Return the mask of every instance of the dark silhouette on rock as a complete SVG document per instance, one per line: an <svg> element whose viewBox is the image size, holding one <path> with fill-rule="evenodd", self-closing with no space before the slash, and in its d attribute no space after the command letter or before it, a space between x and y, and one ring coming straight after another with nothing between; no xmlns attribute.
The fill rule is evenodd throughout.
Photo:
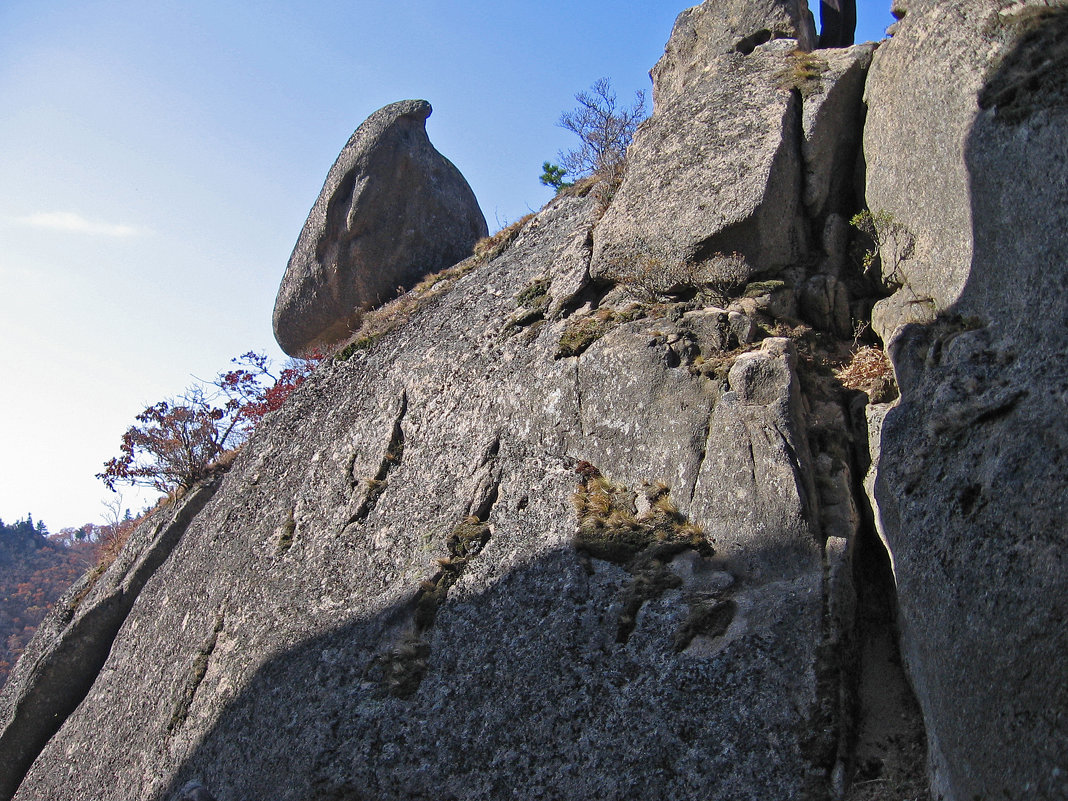
<svg viewBox="0 0 1068 801"><path fill-rule="evenodd" d="M177 795L173 797L173 801L216 801L215 797L209 792L205 786L198 781L192 780L181 787Z"/></svg>
<svg viewBox="0 0 1068 801"><path fill-rule="evenodd" d="M869 160L868 204L888 211L916 234L916 255L901 264L904 282L884 304L898 311L883 322L902 395L898 404L872 409L874 441L881 444L877 469L869 478L880 527L893 559L903 628L902 649L927 725L934 798L1068 798L1068 735L1065 728L1068 585L1066 505L1068 342L1068 161L1050 155L1068 153L1068 10L1030 3L1001 14L975 0L950 17L936 4L913 2L871 71L866 149ZM898 148L904 124L915 147ZM937 181L910 172L922 165ZM932 40L953 43L932 51Z"/></svg>
<svg viewBox="0 0 1068 801"><path fill-rule="evenodd" d="M856 26L857 22L856 0L820 0L820 18L819 49L847 47L854 44Z"/></svg>
<svg viewBox="0 0 1068 801"><path fill-rule="evenodd" d="M395 296L399 287L409 288L425 275L454 264L469 255L475 242L487 234L487 225L473 193L458 169L431 145L424 127L432 108L425 100L406 100L383 107L370 116L353 134L330 171L300 235L279 288L273 317L276 340L285 352L295 356L342 341L358 323L360 313Z"/></svg>

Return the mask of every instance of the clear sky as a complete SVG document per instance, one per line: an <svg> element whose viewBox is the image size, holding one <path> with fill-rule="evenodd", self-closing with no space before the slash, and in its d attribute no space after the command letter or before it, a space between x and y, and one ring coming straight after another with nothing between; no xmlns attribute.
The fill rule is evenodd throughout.
<svg viewBox="0 0 1068 801"><path fill-rule="evenodd" d="M146 405L181 392L195 377L210 379L239 354L254 348L282 361L270 328L274 297L291 249L331 164L355 127L377 108L402 98L426 98L435 108L427 126L432 143L462 171L476 193L492 231L543 205L552 193L538 183L541 163L573 143L555 123L576 93L606 75L622 99L649 85L648 71L656 62L685 0L494 2L318 0L5 0L0 5L0 516L10 522L29 513L53 530L101 520L109 494L94 476L117 451L121 435ZM887 2L861 2L858 41L881 38L890 20ZM127 490L124 501L136 512L150 499Z"/></svg>

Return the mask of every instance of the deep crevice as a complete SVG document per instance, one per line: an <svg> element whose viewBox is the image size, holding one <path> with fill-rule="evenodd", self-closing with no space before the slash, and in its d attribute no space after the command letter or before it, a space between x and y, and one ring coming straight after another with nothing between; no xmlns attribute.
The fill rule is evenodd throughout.
<svg viewBox="0 0 1068 801"><path fill-rule="evenodd" d="M481 497L473 497L467 507L478 510L455 526L445 542L449 556L437 560L440 568L429 580L422 582L412 602L408 630L398 643L374 659L369 669L369 674L385 693L401 699L410 698L419 688L428 670L431 647L428 634L434 625L439 611L446 601L451 587L458 581L474 558L481 553L493 535L487 521L499 497L499 481L494 479Z"/></svg>
<svg viewBox="0 0 1068 801"><path fill-rule="evenodd" d="M889 790L891 797L926 797L929 788L926 773L926 738L924 721L901 656L898 599L890 556L876 529L874 510L863 486L863 478L872 464L867 447L867 423L862 412L845 418L865 430L853 433L858 446L852 453L853 494L860 519L851 559L852 581L856 594L855 615L843 669L842 686L843 718L834 788L845 801L873 801Z"/></svg>
<svg viewBox="0 0 1068 801"><path fill-rule="evenodd" d="M365 480L366 489L363 501L346 525L365 520L375 507L385 490L389 473L400 464L403 455L405 443L402 423L407 412L408 402L406 390L402 390L398 411L391 430L391 435L383 454L376 474L371 478Z"/></svg>
<svg viewBox="0 0 1068 801"><path fill-rule="evenodd" d="M850 788L845 797L847 801L865 801L877 797L870 794L874 787L893 793L892 797L924 797L928 791L926 771L926 736L921 711L907 676L901 655L897 595L889 557L873 526L863 526L854 553L854 578L857 589L857 613L855 633L857 664L852 687L855 719L849 750L850 757L844 766Z"/></svg>

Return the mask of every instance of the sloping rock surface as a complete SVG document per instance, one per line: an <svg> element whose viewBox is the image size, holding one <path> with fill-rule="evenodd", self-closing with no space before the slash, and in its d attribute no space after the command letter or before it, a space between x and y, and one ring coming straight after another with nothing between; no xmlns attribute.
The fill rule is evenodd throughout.
<svg viewBox="0 0 1068 801"><path fill-rule="evenodd" d="M179 529L145 527L75 620L122 598L118 629L109 621L101 668L80 675L82 700L57 708L51 730L23 749L15 799L91 798L354 799L464 798L808 799L844 796L860 771L850 747L871 732L864 705L852 701L870 567L856 568L871 511L892 561L908 668L928 729L934 793L947 800L1065 797L1065 517L1066 293L1064 11L1023 3L1007 8L966 0L958 4L914 3L890 44L806 55L776 22L742 48L736 35L753 27L741 11L717 28L710 2L681 16L657 77L657 112L637 136L622 186L605 212L602 194L558 197L534 218L389 310L393 325L341 351L266 420L202 510ZM933 323L902 327L889 342L901 400L865 408L866 396L845 394L818 359L832 337L797 326L797 313L842 337L876 291L930 286ZM867 283L846 220L861 204L848 180L855 153L862 76L870 58L884 76L866 95L877 131L865 137L869 208L916 237L904 283L887 242ZM661 267L731 251L764 277L711 302L698 275L681 287L643 285L618 269L657 236ZM50 619L32 653L49 655L79 644L68 606ZM892 118L878 106L895 106L913 148L936 143L927 160L890 155ZM0 708L11 721L9 698L35 704L50 686L20 662L23 680ZM856 492L871 451L870 508ZM946 63L964 69L963 89L943 80ZM903 197L872 171L899 170ZM753 13L768 19L794 7L778 3ZM853 422L868 419L871 439L854 435Z"/></svg>
<svg viewBox="0 0 1068 801"><path fill-rule="evenodd" d="M574 284L584 285L593 200L561 198L540 214L499 257L478 263L445 295L370 348L315 374L250 442L222 486L142 592L85 701L43 750L15 798L98 797L166 800L189 780L199 781L220 801L253 798L571 797L606 798L798 798L826 773L806 735L821 702L818 653L824 634L821 541L803 465L809 460L791 344L774 338L735 367L728 384L689 371L665 342L686 333L668 317L621 322L576 356L555 358L565 329L588 314L581 310L523 328L510 323L526 287L548 279L548 298L575 304ZM645 481L671 485L654 498L670 519L705 523L709 539L655 545L632 560L577 545L573 501L581 461L599 467L641 519ZM719 347L690 332L695 347Z"/></svg>
<svg viewBox="0 0 1068 801"><path fill-rule="evenodd" d="M129 541L112 564L102 573L95 571L85 574L56 604L0 692L0 798L10 798L41 749L86 696L118 632L149 579L169 555L195 514L201 510L216 488L213 483L194 489L171 514L164 510L153 515L130 536Z"/></svg>
<svg viewBox="0 0 1068 801"><path fill-rule="evenodd" d="M990 2L910 3L893 39L877 52L868 91L870 109L865 137L869 207L890 210L916 237L915 257L900 265L908 280L889 301L897 311L883 319L886 335L915 315L916 296L927 299L934 322L899 327L890 348L902 393L899 405L874 417L879 463L870 480L883 536L892 554L903 623L903 649L927 724L934 792L941 798L1068 798L1068 683L1064 665L1068 587L1066 500L1068 381L1068 294L1068 90L1068 10L1029 2L1005 10Z"/></svg>
<svg viewBox="0 0 1068 801"><path fill-rule="evenodd" d="M279 289L274 312L274 331L280 347L291 355L300 355L318 347L326 347L345 338L358 323L359 313L394 296L398 287L409 287L424 276L456 263L471 253L474 243L487 233L486 221L470 188L456 167L432 147L424 127L432 107L424 100L405 100L385 107L372 114L353 134L330 171L300 235Z"/></svg>

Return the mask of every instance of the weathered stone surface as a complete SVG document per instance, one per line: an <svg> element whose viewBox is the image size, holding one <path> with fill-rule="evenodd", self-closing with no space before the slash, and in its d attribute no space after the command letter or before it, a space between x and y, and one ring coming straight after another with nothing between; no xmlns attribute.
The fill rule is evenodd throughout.
<svg viewBox="0 0 1068 801"><path fill-rule="evenodd" d="M440 298L368 348L320 370L254 435L217 492L139 596L90 692L38 757L15 798L106 797L163 801L194 779L220 801L250 798L412 798L417 796L676 799L802 797L825 781L829 765L810 735L827 701L819 655L824 636L821 541L805 466L809 461L792 348L779 339L738 360L727 385L691 370L681 355L718 352L722 342L676 315L619 322L577 356L556 358L560 338L604 292L574 273L594 221L593 199L554 200L498 257L477 264ZM705 526L719 554L684 546L657 559L618 565L575 549L576 519L570 500L581 459L641 495L643 482L665 481L680 512ZM550 299L572 298L561 313L518 329L510 322L526 287L548 278ZM472 515L478 540L457 562L457 525ZM455 579L430 603L448 570Z"/></svg>
<svg viewBox="0 0 1068 801"><path fill-rule="evenodd" d="M216 801L213 795L201 784L195 780L189 782L180 789L173 801Z"/></svg>
<svg viewBox="0 0 1068 801"><path fill-rule="evenodd" d="M473 260L405 322L318 371L256 434L212 498L149 577L109 645L102 669L83 674L84 698L40 749L15 798L236 799L758 798L811 799L846 791L863 722L851 720L850 682L871 570L853 563L866 516L853 490L870 454L849 435L862 407L846 404L813 348L828 337L768 338L799 311L841 335L861 277L850 271L846 170L851 140L822 137L850 123L864 49L826 53L820 89L780 80L799 58L791 41L735 46L701 57L696 18L680 21L659 86L657 114L640 134L623 187L600 223L593 199L558 197L493 255ZM883 85L868 103L897 103L908 146L925 130L942 151L907 164L909 220L932 220L917 236L916 263L969 241L960 284L935 325L905 327L889 342L902 400L868 409L873 467L866 483L895 574L907 661L928 728L935 791L946 800L1066 796L1064 570L1068 384L1065 161L1064 14L1020 4L998 16L980 0L953 6L918 1L875 59L885 59ZM646 242L689 258L736 250L775 277L705 305L700 290L632 308L634 284L611 287L605 279ZM647 538L655 509L676 527L626 553L579 526L575 507L596 467L611 481L616 529ZM867 159L872 211L889 195L870 171L895 165L885 118ZM38 652L78 646L60 611L46 624ZM936 72L944 61L968 75L962 101ZM968 212L938 210L963 185ZM685 518L704 527L704 538L677 539ZM942 187L929 166L958 172ZM28 683L27 702L48 690Z"/></svg>
<svg viewBox="0 0 1068 801"><path fill-rule="evenodd" d="M794 77L803 96L802 114L803 200L808 216L821 227L828 214L848 212L857 206L855 176L864 116L862 101L866 76L876 45L869 43L841 49L827 49L797 57L793 66ZM834 251L834 244L824 247L829 254Z"/></svg>
<svg viewBox="0 0 1068 801"><path fill-rule="evenodd" d="M812 277L803 286L800 295L800 310L803 317L820 329L832 332L843 339L852 335L852 324L849 306L848 291L842 282L831 276L820 274Z"/></svg>
<svg viewBox="0 0 1068 801"><path fill-rule="evenodd" d="M397 102L375 112L354 132L329 173L298 240L279 289L274 312L274 331L280 347L293 356L343 340L357 322L360 312L394 297L398 287L409 287L424 276L458 262L470 254L473 244L487 233L486 221L470 188L458 170L432 146L425 132L425 121L432 111L429 103L420 99Z"/></svg>
<svg viewBox="0 0 1068 801"><path fill-rule="evenodd" d="M1000 4L986 0L969 0L948 8L927 0L899 3L904 19L894 27L894 37L875 53L865 92L868 114L864 129L864 151L866 162L866 203L873 212L885 212L909 231L914 251L903 260L891 250L883 256L883 278L901 288L876 311L877 333L887 342L897 327L908 322L929 322L935 310L950 308L959 298L970 273L973 251L973 202L965 155L970 133L981 110L977 100L990 67L1014 36L1020 15L999 14ZM1020 3L1022 9L1042 3Z"/></svg>
<svg viewBox="0 0 1068 801"><path fill-rule="evenodd" d="M815 513L815 498L794 367L796 355L787 339L766 339L759 351L742 354L731 368L728 381L731 390L723 395L713 411L709 425L709 443L694 495L701 498L701 519L709 520L709 532L719 552L738 573L760 577L769 582L791 582L802 574L810 585L819 572L820 553L810 520ZM742 497L756 502L738 503Z"/></svg>
<svg viewBox="0 0 1068 801"><path fill-rule="evenodd" d="M748 25L707 4L683 13L653 80L658 98L654 115L641 126L629 150L623 181L594 234L593 276L645 276L652 264L681 265L713 284L725 284L733 267L729 257L743 259L749 273L770 276L801 263L817 246L831 216L851 215L857 204L854 179L863 117L862 92L874 45L805 53L796 39L776 39L744 50L711 44L725 37L731 40ZM843 268L842 226L831 225L823 272L836 272ZM772 4L785 16L791 4ZM701 47L690 40L702 29ZM758 15L766 10L745 6Z"/></svg>
<svg viewBox="0 0 1068 801"><path fill-rule="evenodd" d="M623 182L594 234L594 253L591 271L595 276L624 276L639 272L652 251L662 261L705 263L714 281L717 264L713 256L740 253L753 271L771 273L799 259L806 246L805 227L801 219L800 95L789 88L782 75L789 67L794 40L778 40L756 48L751 54L729 53L717 57L703 74L693 79L690 90L658 105L655 114L639 128L631 146Z"/></svg>
<svg viewBox="0 0 1068 801"><path fill-rule="evenodd" d="M678 16L664 54L651 72L654 84L654 101L658 109L675 97L690 92L707 78L706 73L723 55L734 53L749 54L756 47L774 39L795 39L802 50L812 50L815 46L815 31L813 17L806 4L791 0L706 0L701 4L688 9Z"/></svg>
<svg viewBox="0 0 1068 801"><path fill-rule="evenodd" d="M216 484L195 488L174 512L159 511L136 529L116 559L103 574L88 573L57 602L13 670L0 695L0 798L10 798L41 749L87 694L94 679L108 655L112 643L146 583L167 558L191 520L213 494Z"/></svg>
<svg viewBox="0 0 1068 801"><path fill-rule="evenodd" d="M876 54L869 94L868 170L869 206L889 209L916 234L916 257L904 267L912 290L934 298L942 312L934 323L904 325L892 339L890 350L902 393L899 405L887 411L877 432L878 465L870 479L882 535L891 550L902 619L904 651L927 725L934 791L948 801L982 798L1068 798L1068 757L1065 605L1068 600L1065 466L1068 462L1066 336L1068 313L1068 93L1065 88L1068 10L1021 3L999 16L997 3L969 2L952 6L912 2L894 37Z"/></svg>

